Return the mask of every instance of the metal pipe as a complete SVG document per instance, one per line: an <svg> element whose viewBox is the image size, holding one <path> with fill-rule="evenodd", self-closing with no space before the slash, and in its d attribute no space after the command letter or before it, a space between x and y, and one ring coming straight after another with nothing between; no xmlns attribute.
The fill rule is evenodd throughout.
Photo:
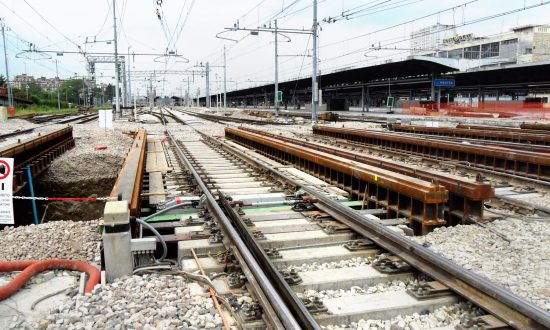
<svg viewBox="0 0 550 330"><path fill-rule="evenodd" d="M120 79L119 74L119 65L118 56L117 39L117 35L116 12L116 1L114 0L112 2L113 13L114 29L114 45L115 67L115 93L116 101L115 110L117 116L121 117L120 99L119 84Z"/></svg>
<svg viewBox="0 0 550 330"><path fill-rule="evenodd" d="M37 210L35 197L34 192L34 188L32 178L32 174L30 166L30 164L27 164L27 170L29 187L32 206L35 226L39 224Z"/></svg>
<svg viewBox="0 0 550 330"><path fill-rule="evenodd" d="M313 27L312 25L313 32L312 39L313 37L312 56L312 66L313 70L312 75L312 101L311 110L312 108L311 119L313 123L317 122L317 106L318 98L317 89L318 91L317 84L318 63L317 52L318 24L317 21L317 0L313 0Z"/></svg>

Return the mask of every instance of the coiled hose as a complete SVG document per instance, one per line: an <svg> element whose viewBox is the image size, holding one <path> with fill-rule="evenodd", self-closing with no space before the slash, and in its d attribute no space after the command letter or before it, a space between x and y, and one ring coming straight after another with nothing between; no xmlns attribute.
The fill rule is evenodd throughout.
<svg viewBox="0 0 550 330"><path fill-rule="evenodd" d="M85 293L92 293L93 289L100 281L100 271L95 267L87 263L79 261L60 259L54 259L52 260L11 261L0 262L0 272L7 272L22 271L16 277L7 284L1 287L0 288L0 301L8 298L15 293L22 287L35 275L47 270L59 270L78 271L87 273L89 278L85 287Z"/></svg>

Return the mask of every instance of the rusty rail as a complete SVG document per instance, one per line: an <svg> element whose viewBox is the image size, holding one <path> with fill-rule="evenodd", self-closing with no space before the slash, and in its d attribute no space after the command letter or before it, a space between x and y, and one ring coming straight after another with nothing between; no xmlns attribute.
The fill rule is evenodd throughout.
<svg viewBox="0 0 550 330"><path fill-rule="evenodd" d="M519 125L521 129L527 129L541 131L550 131L550 124L538 123L523 123Z"/></svg>
<svg viewBox="0 0 550 330"><path fill-rule="evenodd" d="M282 141L254 133L228 127L224 129L226 137L246 146L253 147L259 152L280 162L293 165L349 192L352 197L360 200L364 200L369 208L385 207L388 218L404 217L409 220L412 228L418 233L425 233L435 226L440 226L446 224L444 217L444 206L448 199L448 192L442 185L421 180L393 172L326 153L304 148Z"/></svg>
<svg viewBox="0 0 550 330"><path fill-rule="evenodd" d="M550 154L550 145L545 145L515 142L503 141L487 140L454 136L434 135L430 135L432 141L445 141L461 143L466 143L480 147L485 146L507 149L511 151L526 151L530 152ZM398 134L401 136L409 136L413 137L420 136L426 136L430 134L417 134L409 132L389 132L388 130L387 134Z"/></svg>
<svg viewBox="0 0 550 330"><path fill-rule="evenodd" d="M534 129L525 129L513 127L491 126L476 125L464 124L459 124L455 127L465 129L484 130L493 131L497 131L514 132L521 133L542 134L546 134L546 132L540 130Z"/></svg>
<svg viewBox="0 0 550 330"><path fill-rule="evenodd" d="M446 188L449 192L449 199L447 203L447 210L445 218L449 224L454 225L463 222L467 217L472 216L483 219L483 202L494 197L494 189L490 184L470 181L460 177L448 174L431 171L415 166L402 164L391 160L383 159L344 150L340 148L333 147L314 142L301 140L282 136L255 129L241 127L240 129L279 140L291 143L292 144L342 157L387 170L430 182L433 180Z"/></svg>
<svg viewBox="0 0 550 330"><path fill-rule="evenodd" d="M133 141L130 149L123 165L120 171L116 182L111 192L110 197L117 198L128 201L131 216L139 216L141 209L141 195L144 167L146 154L147 138L147 131L142 129L138 131Z"/></svg>
<svg viewBox="0 0 550 330"><path fill-rule="evenodd" d="M355 141L365 144L379 146L391 150L407 151L413 154L427 156L438 159L458 161L464 164L472 165L497 172L529 177L544 181L550 181L550 157L544 154L525 151L516 151L490 146L478 146L449 141L443 141L424 136L409 136L370 130L350 129L313 125L313 133L316 134Z"/></svg>
<svg viewBox="0 0 550 330"><path fill-rule="evenodd" d="M288 123L274 121L262 120L255 119L243 118L229 117L211 114L199 113L191 111L187 111L182 109L178 109L177 111L193 116L210 121L221 123L226 122L245 123L257 125L291 125Z"/></svg>
<svg viewBox="0 0 550 330"><path fill-rule="evenodd" d="M464 128L458 127L454 128L448 127L429 127L409 125L392 124L391 129L397 132L405 132L409 133L456 137L485 140L533 144L546 146L550 145L550 138L549 134L539 133L534 134L529 132L514 132L506 131L469 128Z"/></svg>
<svg viewBox="0 0 550 330"><path fill-rule="evenodd" d="M390 230L381 224L371 221L365 221L360 213L326 196L317 190L302 184L277 168L271 166L229 144L209 138L212 142L220 145L224 150L228 151L242 159L261 168L293 185L302 189L330 209L339 214L339 220L363 236L370 239L383 248L397 255L413 267L446 285L453 291L482 308L515 329L550 329L550 316L546 311L471 271L464 268L421 245Z"/></svg>
<svg viewBox="0 0 550 330"><path fill-rule="evenodd" d="M14 158L14 165L13 194L17 193L26 186L28 179L26 169L27 164L30 164L32 176L36 177L45 171L53 160L57 157L75 146L72 127L67 127L45 134L40 134L36 137L10 145L0 149L0 157Z"/></svg>

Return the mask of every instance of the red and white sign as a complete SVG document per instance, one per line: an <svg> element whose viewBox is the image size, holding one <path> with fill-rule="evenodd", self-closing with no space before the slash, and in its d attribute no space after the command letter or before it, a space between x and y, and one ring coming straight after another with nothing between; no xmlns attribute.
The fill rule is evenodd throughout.
<svg viewBox="0 0 550 330"><path fill-rule="evenodd" d="M14 162L13 158L0 158L0 224L14 224L13 203L13 170Z"/></svg>

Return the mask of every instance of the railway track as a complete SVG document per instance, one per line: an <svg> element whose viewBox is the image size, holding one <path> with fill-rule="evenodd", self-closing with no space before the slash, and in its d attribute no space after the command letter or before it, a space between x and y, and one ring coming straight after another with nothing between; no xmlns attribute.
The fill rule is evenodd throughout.
<svg viewBox="0 0 550 330"><path fill-rule="evenodd" d="M27 129L20 130L16 130L11 132L0 135L0 141L6 140L6 139L25 134L29 134L33 132L38 129L42 129L42 128L57 124L67 124L72 122L76 122L76 124L80 124L89 122L98 118L98 114L90 114L88 115L81 115L74 117L62 119L51 123L38 126ZM61 118L56 116L55 118ZM66 116L60 117L62 118Z"/></svg>
<svg viewBox="0 0 550 330"><path fill-rule="evenodd" d="M346 324L379 318L390 319L398 314L411 315L416 312L445 309L464 301L470 301L483 310L467 307L469 318L461 327L488 326L541 329L549 325L548 314L486 280L452 263L390 229L404 219L384 219L389 214L386 206L364 209L362 201L348 202L349 193L336 185L326 183L313 176L275 161L232 141L212 139L197 132L178 139L177 132L167 131L166 137L154 141L154 153L164 155L169 169L163 176L166 183L163 201L158 201L160 209L168 209L172 203L188 204L196 207L163 213L150 219L152 225L163 231L168 243L177 250L176 255L185 271L193 271L199 268L218 277L216 283L221 295L227 298L236 292L254 291L254 298L239 304L234 317L243 324L268 324L275 327L296 328L317 328L321 325ZM155 180L149 172L144 182L149 200L154 199ZM157 157L150 169L161 166ZM380 293L371 292L375 287L383 288ZM317 264L331 264L323 269ZM201 200L198 191L207 197ZM390 283L404 283L396 287ZM174 118L181 117L174 111ZM153 151L147 151L148 159Z"/></svg>
<svg viewBox="0 0 550 330"><path fill-rule="evenodd" d="M61 129L49 132L36 137L13 144L0 149L0 157L14 158L14 174L13 193L16 194L25 187L27 186L28 181L27 164L30 168L31 172L33 178L43 173L54 159L75 146L72 131L72 127L66 127Z"/></svg>
<svg viewBox="0 0 550 330"><path fill-rule="evenodd" d="M451 137L493 141L499 142L504 145L510 145L509 142L544 146L550 145L550 136L542 132L536 132L520 129L512 131L509 129L505 130L481 129L475 126L459 125L453 128L449 127L429 127L414 125L405 125L393 124L390 129L396 132L403 132L422 135L429 135Z"/></svg>
<svg viewBox="0 0 550 330"><path fill-rule="evenodd" d="M318 135L296 134L295 139L308 142L313 145L320 144L329 147L337 148L342 152L365 155L380 159L386 159L391 162L398 162L407 166L420 167L429 173L433 173L437 178L437 173L452 174L457 182L464 180L472 182L482 182L493 185L494 191L493 201L498 201L503 203L492 203L488 206L493 208L497 204L503 204L503 211L509 212L510 206L523 210L522 215L538 212L545 214L550 214L550 210L544 201L548 195L549 184L543 181L526 178L502 172L490 171L467 164L451 161L442 161L437 158L424 155L418 156L405 151L387 149L377 146L372 146L352 141L331 138L326 136ZM278 138L285 139L285 137L279 135ZM499 212L496 208L494 211Z"/></svg>
<svg viewBox="0 0 550 330"><path fill-rule="evenodd" d="M433 137L410 136L380 131L341 128L317 125L313 125L313 133L354 142L369 146L377 146L384 150L399 151L425 157L446 161L453 161L485 173L503 173L511 177L530 181L534 183L550 182L550 159L547 155L535 152L511 150L504 148L485 146L481 147L453 141L444 141L431 138Z"/></svg>
<svg viewBox="0 0 550 330"><path fill-rule="evenodd" d="M280 122L243 118L228 117L216 115L207 114L194 112L181 109L178 109L177 111L203 119L208 120L219 123L233 122L234 123L244 123L258 125L289 125L293 123Z"/></svg>

